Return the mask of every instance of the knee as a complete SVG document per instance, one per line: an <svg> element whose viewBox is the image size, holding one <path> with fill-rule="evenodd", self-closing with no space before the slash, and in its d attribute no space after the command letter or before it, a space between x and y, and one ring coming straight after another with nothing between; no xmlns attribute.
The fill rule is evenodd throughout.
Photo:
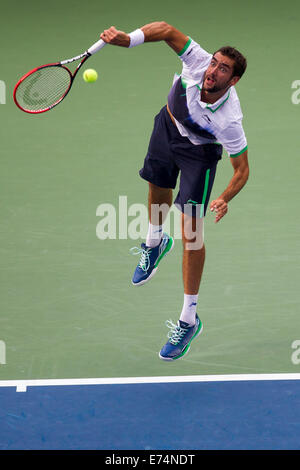
<svg viewBox="0 0 300 470"><path fill-rule="evenodd" d="M185 251L196 251L204 249L204 218L199 218L183 215L182 224L182 237L183 247Z"/></svg>
<svg viewBox="0 0 300 470"><path fill-rule="evenodd" d="M205 247L203 237L196 236L190 240L184 239L183 242L183 247L184 251L193 255L193 253L199 252L205 249Z"/></svg>

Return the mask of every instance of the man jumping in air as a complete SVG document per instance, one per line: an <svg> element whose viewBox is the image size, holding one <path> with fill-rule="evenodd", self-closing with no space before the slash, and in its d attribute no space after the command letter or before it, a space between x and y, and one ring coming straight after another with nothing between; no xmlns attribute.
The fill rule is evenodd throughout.
<svg viewBox="0 0 300 470"><path fill-rule="evenodd" d="M139 251L141 257L132 279L132 283L137 286L146 283L155 273L161 260L173 247L175 241L164 232L162 227L173 200L173 191L180 173L179 191L173 203L182 211L183 275L184 297L182 310L177 325L167 321L167 326L171 329L168 340L159 353L160 358L167 361L178 359L188 352L192 340L202 332L202 323L197 314L198 295L205 258L204 231L204 219L214 180L217 164L222 155L223 147L229 155L233 170L233 175L227 187L221 195L210 204L210 210L215 212L216 223L227 213L229 202L243 187L247 181L249 173L247 149L247 142L242 124L242 113L238 97L234 86L242 76L247 65L245 57L233 47L223 47L211 54L202 49L197 42L165 22L152 22L128 34L111 26L101 34L101 39L110 44L129 48L147 42L163 41L175 51L182 62L182 74L175 77L167 99L167 103L156 116L148 150L140 176L149 183L148 203L149 215L149 227L146 240Z"/></svg>

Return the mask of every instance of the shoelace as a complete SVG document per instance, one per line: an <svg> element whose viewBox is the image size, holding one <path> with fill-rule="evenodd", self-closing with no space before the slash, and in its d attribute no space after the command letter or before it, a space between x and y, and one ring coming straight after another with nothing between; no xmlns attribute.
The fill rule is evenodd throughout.
<svg viewBox="0 0 300 470"><path fill-rule="evenodd" d="M184 336L188 330L188 328L184 328L177 325L172 322L172 320L167 320L165 324L170 330L167 335L171 344L176 345L179 343Z"/></svg>
<svg viewBox="0 0 300 470"><path fill-rule="evenodd" d="M151 248L146 249L135 247L134 247L130 249L130 252L134 255L141 255L139 263L139 267L145 272L147 272L149 268L150 264L150 258L149 256L151 252Z"/></svg>

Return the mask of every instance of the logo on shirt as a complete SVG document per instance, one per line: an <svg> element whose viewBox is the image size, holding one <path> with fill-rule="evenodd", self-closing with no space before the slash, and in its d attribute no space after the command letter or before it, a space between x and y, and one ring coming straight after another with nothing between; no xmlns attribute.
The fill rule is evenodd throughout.
<svg viewBox="0 0 300 470"><path fill-rule="evenodd" d="M198 202L190 199L187 201L187 204L198 205Z"/></svg>

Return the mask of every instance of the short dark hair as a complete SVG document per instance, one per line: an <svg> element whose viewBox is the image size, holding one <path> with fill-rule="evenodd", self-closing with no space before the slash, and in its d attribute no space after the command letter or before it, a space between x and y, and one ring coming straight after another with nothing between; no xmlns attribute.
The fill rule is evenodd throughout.
<svg viewBox="0 0 300 470"><path fill-rule="evenodd" d="M218 52L219 52L223 55L228 57L233 60L234 60L234 65L233 76L243 77L242 76L246 70L247 64L247 59L238 50L233 47L229 46L224 46L217 50L213 55L214 55Z"/></svg>

